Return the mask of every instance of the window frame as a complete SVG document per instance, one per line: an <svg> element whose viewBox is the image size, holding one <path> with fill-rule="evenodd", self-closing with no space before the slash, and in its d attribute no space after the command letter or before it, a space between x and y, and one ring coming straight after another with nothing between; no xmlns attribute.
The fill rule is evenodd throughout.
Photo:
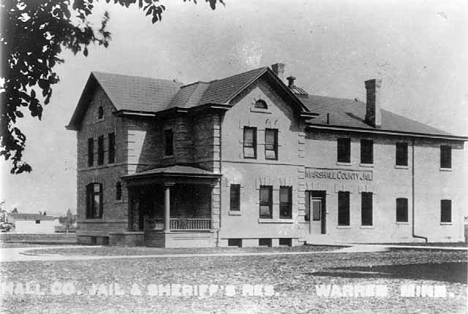
<svg viewBox="0 0 468 314"><path fill-rule="evenodd" d="M266 110L268 109L268 105L267 105L266 101L265 101L261 99L260 99L255 102L254 107L256 109Z"/></svg>
<svg viewBox="0 0 468 314"><path fill-rule="evenodd" d="M350 192L348 191L339 191L338 194L338 226L350 226ZM342 202L345 201L344 203ZM343 220L344 217L344 222Z"/></svg>
<svg viewBox="0 0 468 314"><path fill-rule="evenodd" d="M173 143L174 141L174 137L173 130L171 129L165 129L164 132L164 148L165 156L173 156L174 154L174 147Z"/></svg>
<svg viewBox="0 0 468 314"><path fill-rule="evenodd" d="M86 219L102 219L103 211L103 188L101 183L93 182L86 185ZM95 208L96 205L94 201L96 196L98 196L99 203L98 206L100 208ZM98 187L98 191L96 191L96 187Z"/></svg>
<svg viewBox="0 0 468 314"><path fill-rule="evenodd" d="M110 164L115 163L116 141L115 143L115 133L113 132L108 134L108 163Z"/></svg>
<svg viewBox="0 0 468 314"><path fill-rule="evenodd" d="M273 188L272 186L262 185L259 189L259 218L264 219L272 219L273 217L273 198L272 200L273 192ZM262 202L262 190L267 190L268 192L268 200ZM263 206L268 206L269 211L269 215L262 215L262 207L265 207Z"/></svg>
<svg viewBox="0 0 468 314"><path fill-rule="evenodd" d="M363 164L370 165L374 164L374 141L369 139L361 139L360 142L360 163Z"/></svg>
<svg viewBox="0 0 468 314"><path fill-rule="evenodd" d="M257 128L255 127L250 127L244 126L243 131L243 155L244 159L257 159ZM248 131L252 131L252 143L246 141L246 135ZM246 154L246 150L247 150L252 148L253 152L253 156L246 156L249 155L251 154Z"/></svg>
<svg viewBox="0 0 468 314"><path fill-rule="evenodd" d="M351 163L351 139L349 138L337 138L337 162L340 163Z"/></svg>
<svg viewBox="0 0 468 314"><path fill-rule="evenodd" d="M440 168L443 169L452 169L452 147L448 145L441 145L440 148Z"/></svg>
<svg viewBox="0 0 468 314"><path fill-rule="evenodd" d="M240 198L241 198L240 194L241 188L240 184L231 184L230 187L230 211L239 212L240 212ZM234 201L233 199L234 196Z"/></svg>
<svg viewBox="0 0 468 314"><path fill-rule="evenodd" d="M116 198L115 197L116 201L121 201L122 199L122 193L123 191L122 184L119 180L116 184L116 196L115 194Z"/></svg>
<svg viewBox="0 0 468 314"><path fill-rule="evenodd" d="M97 161L97 165L103 165L104 163L105 148L104 147L104 137L105 136L101 135L99 136L98 137L98 142Z"/></svg>
<svg viewBox="0 0 468 314"><path fill-rule="evenodd" d="M407 167L408 165L408 143L404 142L397 142L395 145L395 165L398 166Z"/></svg>
<svg viewBox="0 0 468 314"><path fill-rule="evenodd" d="M292 219L292 208L293 190L291 186L280 186L279 195L279 218L282 219ZM281 198L282 194L283 191L287 191L287 196L288 200L286 202L282 202ZM283 215L283 209L285 209L286 215Z"/></svg>
<svg viewBox="0 0 468 314"><path fill-rule="evenodd" d="M90 167L94 166L94 138L88 138L88 163L87 161L88 167Z"/></svg>
<svg viewBox="0 0 468 314"><path fill-rule="evenodd" d="M278 133L279 135L278 129L266 128L265 131L265 159L270 160L278 160ZM267 143L267 133L269 133L272 132L273 134L273 144L271 144ZM275 157L268 157L268 152L273 152L274 156Z"/></svg>
<svg viewBox="0 0 468 314"><path fill-rule="evenodd" d="M361 195L361 226L373 226L373 193L371 192L362 192Z"/></svg>
<svg viewBox="0 0 468 314"><path fill-rule="evenodd" d="M396 222L399 223L408 223L409 221L408 199L409 198L397 198L396 201ZM404 219L401 219L402 215Z"/></svg>
<svg viewBox="0 0 468 314"><path fill-rule="evenodd" d="M448 199L442 199L440 203L441 214L440 215L440 222L443 224L451 224L452 222L452 200ZM445 212L448 211L448 216ZM445 218L448 217L448 220L443 218Z"/></svg>

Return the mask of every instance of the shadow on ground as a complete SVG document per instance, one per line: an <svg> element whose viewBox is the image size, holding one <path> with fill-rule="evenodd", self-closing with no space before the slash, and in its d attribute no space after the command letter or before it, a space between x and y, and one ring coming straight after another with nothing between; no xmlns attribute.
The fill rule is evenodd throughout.
<svg viewBox="0 0 468 314"><path fill-rule="evenodd" d="M446 263L409 264L403 265L391 265L377 266L355 267L348 267L332 268L322 271L307 273L307 275L320 276L340 277L347 278L362 278L366 279L371 278L389 278L400 279L423 280L443 281L446 282L467 284L467 272L468 262L448 262Z"/></svg>

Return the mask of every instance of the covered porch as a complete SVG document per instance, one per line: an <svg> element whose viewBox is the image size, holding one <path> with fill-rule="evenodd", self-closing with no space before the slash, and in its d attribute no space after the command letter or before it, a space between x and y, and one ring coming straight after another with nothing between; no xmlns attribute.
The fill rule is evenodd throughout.
<svg viewBox="0 0 468 314"><path fill-rule="evenodd" d="M127 184L129 195L129 203L128 214L129 224L128 228L129 232L144 232L144 246L169 247L181 247L214 246L215 242L213 236L217 220L213 213L213 195L219 182L220 175L201 169L189 166L172 166L170 167L158 168L136 174L123 177Z"/></svg>

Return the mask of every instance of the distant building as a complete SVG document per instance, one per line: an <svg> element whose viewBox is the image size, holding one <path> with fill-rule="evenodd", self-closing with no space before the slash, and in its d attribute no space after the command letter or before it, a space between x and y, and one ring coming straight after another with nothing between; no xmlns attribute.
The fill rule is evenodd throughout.
<svg viewBox="0 0 468 314"><path fill-rule="evenodd" d="M54 222L54 217L39 214L17 213L8 213L8 222L15 224L15 233L55 233Z"/></svg>
<svg viewBox="0 0 468 314"><path fill-rule="evenodd" d="M456 136L382 109L379 80L366 80L367 102L311 95L295 85L294 77L289 77L287 85L283 80L284 64L275 64L271 68L261 68L210 82L201 82L185 85L172 81L92 72L67 129L77 131L78 241L82 243L103 243L168 247L199 246L262 246L299 245L304 243L349 242L371 243L433 241L463 241L463 195L463 150L465 137Z"/></svg>

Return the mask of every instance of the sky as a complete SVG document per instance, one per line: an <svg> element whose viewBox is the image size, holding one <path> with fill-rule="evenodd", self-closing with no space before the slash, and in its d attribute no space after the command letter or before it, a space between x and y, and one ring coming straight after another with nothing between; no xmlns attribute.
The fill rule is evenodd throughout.
<svg viewBox="0 0 468 314"><path fill-rule="evenodd" d="M135 7L123 8L101 1L95 10L93 20L98 24L105 10L111 14L108 28L112 35L112 42L108 48L92 46L88 57L65 52L61 56L66 62L55 68L61 80L54 88L51 103L45 107L42 122L28 116L18 124L27 137L24 159L33 167L33 172L17 175L9 175L9 164L2 161L0 166L1 172L0 201L4 200L7 211L15 208L24 213L46 212L50 215L65 214L68 208L76 212L76 132L65 130L91 71L97 71L167 79L176 79L186 84L197 81L210 81L279 62L286 64L285 76L296 76L296 84L311 94L365 100L364 80L382 78L383 108L457 135L468 135L468 17L468 1L422 1L410 0L366 1L325 0L303 1L255 0L244 1L225 0L226 6L219 5L213 12L203 0L196 5L192 2L160 0L167 8L161 23L152 24L149 17Z"/></svg>

